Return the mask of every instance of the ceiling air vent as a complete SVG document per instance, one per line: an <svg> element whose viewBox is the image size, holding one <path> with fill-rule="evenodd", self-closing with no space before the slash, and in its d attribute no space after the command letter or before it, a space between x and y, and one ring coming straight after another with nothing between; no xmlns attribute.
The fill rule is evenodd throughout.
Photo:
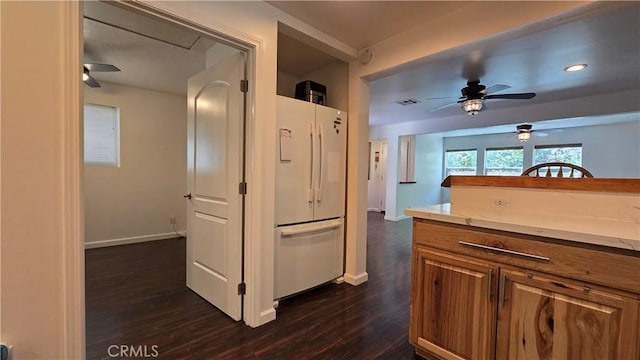
<svg viewBox="0 0 640 360"><path fill-rule="evenodd" d="M408 99L402 100L395 102L397 103L404 106L408 105L412 105L415 104L420 103L420 101L416 99L410 98Z"/></svg>

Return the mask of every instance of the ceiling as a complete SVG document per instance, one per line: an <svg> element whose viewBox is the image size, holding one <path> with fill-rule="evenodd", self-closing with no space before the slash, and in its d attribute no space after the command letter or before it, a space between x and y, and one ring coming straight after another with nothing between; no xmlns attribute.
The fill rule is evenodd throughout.
<svg viewBox="0 0 640 360"><path fill-rule="evenodd" d="M640 88L640 3L629 2L608 12L593 12L558 26L547 26L536 32L519 31L516 35L494 37L425 58L412 67L371 82L370 125L381 125L412 121L435 121L456 116L468 116L456 105L437 110L432 110L456 101L468 78L479 78L484 85L504 84L512 87L499 93L536 92L537 96L531 100L488 100L487 109L474 117L481 125L483 117L491 116L491 110L517 108L521 106ZM186 95L186 79L205 68L206 52L215 42L196 33L186 34L175 26L98 2L86 2L85 7L85 61L111 63L123 69L118 73L92 73L100 81L106 81L182 95ZM406 2L373 1L270 1L271 4L347 44L358 49L368 46L420 24L443 16L465 6L479 6L473 2L410 1ZM280 34L278 40L278 67L294 75L301 76L337 60L293 38ZM573 63L588 63L587 69L577 73L565 73L562 68ZM132 32L106 23L142 23ZM396 103L409 98L419 100L417 104L405 106ZM151 36L140 36L133 32L149 32Z"/></svg>
<svg viewBox="0 0 640 360"><path fill-rule="evenodd" d="M456 103L468 79L479 79L487 86L503 84L511 87L498 93L536 92L537 96L530 100L489 100L485 102L486 109L472 119L481 126L483 118L491 117L491 110L508 109L640 88L640 4L631 2L610 12L589 12L559 26L538 26L541 30L533 33L520 30L518 35L498 36L421 59L420 64L385 77L370 82L370 126L385 125L416 121L437 121L467 116ZM357 49L367 47L418 25L447 16L466 6L501 6L500 2L485 2L479 3L455 1L443 2L433 1L400 2L386 1L269 1L273 5L316 28ZM606 116L595 118L600 122L640 119L636 113L632 116ZM581 72L569 73L563 71L564 67L577 63L588 63L587 69ZM416 104L403 106L396 102L409 99L418 100ZM568 121L573 126L585 118ZM550 122L555 126L563 126L557 122Z"/></svg>
<svg viewBox="0 0 640 360"><path fill-rule="evenodd" d="M374 44L423 23L431 21L448 13L456 11L465 6L470 6L471 2L445 1L266 1L272 5L300 20L356 49L361 49Z"/></svg>
<svg viewBox="0 0 640 360"><path fill-rule="evenodd" d="M84 63L103 63L112 64L120 68L121 72L92 72L91 76L98 80L186 96L188 78L205 69L206 59L206 51L213 46L216 42L202 35L150 17L97 1L87 1L84 5Z"/></svg>
<svg viewBox="0 0 640 360"><path fill-rule="evenodd" d="M537 92L537 96L530 100L485 100L486 110L475 116L490 116L490 110L503 109L640 88L640 4L635 4L584 18L545 30L523 34L509 40L488 39L440 54L432 61L425 59L421 65L372 82L371 87L370 125L392 124L401 121L432 120L464 114L458 105L432 111L448 104L455 103L468 79L480 79L484 85L504 84L512 87L497 93ZM584 62L589 66L581 72L570 73L563 70L566 66ZM419 100L418 104L403 106L395 103L408 98Z"/></svg>

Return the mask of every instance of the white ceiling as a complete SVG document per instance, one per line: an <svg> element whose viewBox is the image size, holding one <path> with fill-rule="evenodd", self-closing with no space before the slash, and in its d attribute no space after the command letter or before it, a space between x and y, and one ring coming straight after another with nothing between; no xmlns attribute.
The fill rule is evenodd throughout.
<svg viewBox="0 0 640 360"><path fill-rule="evenodd" d="M205 69L205 52L216 43L212 40L201 35L149 17L97 1L86 1L84 7L85 13L84 24L84 63L105 63L112 64L120 68L121 72L92 72L91 75L98 80L181 95L186 95L187 85L186 80L193 75ZM127 26L129 30L122 29ZM143 36L138 33L148 34Z"/></svg>
<svg viewBox="0 0 640 360"><path fill-rule="evenodd" d="M361 49L381 41L423 23L431 21L448 13L456 11L463 7L472 6L472 2L446 1L266 1L272 5L323 32L357 49Z"/></svg>
<svg viewBox="0 0 640 360"><path fill-rule="evenodd" d="M462 111L457 105L431 112L435 108L456 101L468 78L479 77L484 85L505 84L512 87L500 93L537 92L537 97L531 100L487 100L487 109L475 117L480 125L483 117L491 116L491 111L578 97L640 88L640 3L630 1L610 12L592 12L559 26L540 26L541 30L533 33L516 29L510 36L498 36L422 59L420 63L397 73L371 82L370 125L378 125L412 121L435 121L460 115ZM101 80L184 95L186 91L186 79L204 68L206 50L214 44L213 40L201 38L189 50L135 34L97 21L85 19L85 60L95 62L113 63L124 71L117 73L95 73L91 75ZM365 47L422 23L442 16L463 6L479 6L473 2L418 1L414 2L368 1L278 1L270 3L332 36L356 48ZM280 34L278 67L292 74L301 76L334 59L294 39ZM89 2L85 5L87 13L114 19L126 16L121 9L101 3ZM566 73L561 70L566 66L576 62L589 64L588 69L579 73ZM409 98L418 99L419 105L402 106L395 102ZM162 33L167 23L150 25ZM189 44L189 35L181 34L178 38ZM142 15L144 24L151 21ZM492 2L490 6L499 6L500 2Z"/></svg>

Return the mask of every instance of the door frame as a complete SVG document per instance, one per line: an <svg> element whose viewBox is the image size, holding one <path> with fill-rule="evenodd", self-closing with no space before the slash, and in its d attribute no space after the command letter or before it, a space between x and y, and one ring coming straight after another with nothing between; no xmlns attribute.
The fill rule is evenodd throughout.
<svg viewBox="0 0 640 360"><path fill-rule="evenodd" d="M83 9L82 2L63 2L63 16L67 25L63 36L66 40L62 52L64 81L62 96L64 100L64 118L69 120L65 122L62 136L65 146L63 157L63 192L61 196L65 202L62 225L63 239L62 250L64 258L63 310L66 321L64 328L63 343L65 358L74 358L83 359L85 355L85 312L84 245L83 128L82 124L83 84L80 79L83 59ZM261 213L260 209L262 193L258 186L251 184L261 184L252 156L255 152L255 114L251 109L255 108L256 80L256 64L263 60L262 41L228 29L213 29L176 16L151 6L135 2L118 2L117 5L180 25L213 37L225 44L246 52L247 56L246 68L246 77L249 81L249 90L246 94L245 107L246 144L245 151L247 161L245 165L246 180L250 187L246 199L244 229L246 240L244 250L244 274L247 287L247 293L244 298L244 322L248 325L254 327L275 318L275 309L271 314L260 313L260 256L261 250L259 221Z"/></svg>
<svg viewBox="0 0 640 360"><path fill-rule="evenodd" d="M168 12L149 5L136 2L118 2L113 5L122 6L127 9L145 13L153 17L167 21L214 38L225 45L238 49L246 54L245 73L245 78L249 83L248 90L244 95L245 102L244 109L244 139L245 143L244 152L245 163L244 174L248 189L247 193L244 197L243 211L244 215L242 231L244 235L242 268L243 280L246 285L246 291L243 297L243 321L248 325L253 327L261 325L269 319L275 319L275 308L272 314L264 314L260 308L260 253L261 245L259 239L260 229L256 220L260 218L262 213L259 201L254 200L262 195L257 185L262 183L254 162L252 154L255 154L255 114L252 110L255 106L256 82L256 64L261 61L262 45L261 41L227 29L219 29L208 27L187 19L176 16Z"/></svg>

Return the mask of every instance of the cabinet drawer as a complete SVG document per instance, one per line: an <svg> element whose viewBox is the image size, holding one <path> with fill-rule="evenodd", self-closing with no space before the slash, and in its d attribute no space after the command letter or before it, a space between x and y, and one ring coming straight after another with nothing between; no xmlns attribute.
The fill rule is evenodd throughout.
<svg viewBox="0 0 640 360"><path fill-rule="evenodd" d="M415 246L423 246L445 250L478 258L555 274L632 292L640 299L640 253L603 248L589 247L576 243L553 239L446 223L420 219L414 219L413 240Z"/></svg>

